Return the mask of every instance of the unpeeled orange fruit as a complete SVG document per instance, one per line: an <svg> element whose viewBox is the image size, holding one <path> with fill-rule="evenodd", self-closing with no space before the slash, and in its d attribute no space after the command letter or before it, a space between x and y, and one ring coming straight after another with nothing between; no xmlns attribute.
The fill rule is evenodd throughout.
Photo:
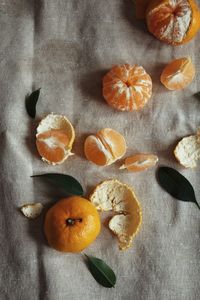
<svg viewBox="0 0 200 300"><path fill-rule="evenodd" d="M59 115L50 114L44 118L40 123L37 129L36 142L37 149L43 160L53 165L60 164L66 160L71 153L72 155L71 151L75 136L74 128L67 118L65 116Z"/></svg>
<svg viewBox="0 0 200 300"><path fill-rule="evenodd" d="M100 219L99 215L94 205L88 200L78 196L73 196L59 201L48 210L45 217L44 227L44 231L48 242L50 246L59 251L66 252L79 252L87 247L95 240L98 235L100 231L101 226Z"/></svg>
<svg viewBox="0 0 200 300"><path fill-rule="evenodd" d="M129 111L138 110L144 107L150 98L152 94L152 81L150 76L146 72L142 66L125 64L123 65L119 65L115 66L104 76L103 81L103 95L108 104L118 110L125 111Z"/></svg>
<svg viewBox="0 0 200 300"><path fill-rule="evenodd" d="M126 143L124 138L121 134L114 130L109 128L104 128L97 132L96 134L88 136L85 141L84 146L84 151L87 159L98 165L103 166L109 165L119 159L125 154L126 150Z"/></svg>
<svg viewBox="0 0 200 300"><path fill-rule="evenodd" d="M183 89L191 83L194 78L195 74L195 67L193 63L192 62L190 57L185 57L177 59L176 59L170 62L164 69L161 75L161 81L165 86L167 88L170 90L176 90Z"/></svg>
<svg viewBox="0 0 200 300"><path fill-rule="evenodd" d="M200 28L200 12L198 6L194 0L152 0L147 9L146 15L147 25L149 30L155 37L164 42L174 45L180 45L185 43L191 40L197 33Z"/></svg>

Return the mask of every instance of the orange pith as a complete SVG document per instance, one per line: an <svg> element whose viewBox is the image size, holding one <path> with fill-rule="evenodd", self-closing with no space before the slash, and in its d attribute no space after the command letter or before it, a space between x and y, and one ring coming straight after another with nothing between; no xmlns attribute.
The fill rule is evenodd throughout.
<svg viewBox="0 0 200 300"><path fill-rule="evenodd" d="M69 139L66 133L62 132L62 130L53 129L39 134L37 134L36 144L39 154L48 161L55 163L63 160L65 156L68 143L69 143Z"/></svg>
<svg viewBox="0 0 200 300"><path fill-rule="evenodd" d="M103 80L103 95L108 104L118 110L125 111L129 111L138 110L144 107L150 98L152 93L152 81L150 76L146 72L142 66L125 64L123 65L114 66L104 77Z"/></svg>
<svg viewBox="0 0 200 300"><path fill-rule="evenodd" d="M195 74L195 67L189 57L186 57L182 58L176 59L169 63L164 69L161 75L161 81L165 86L167 88L170 90L176 90L183 89L191 83L194 78Z"/></svg>
<svg viewBox="0 0 200 300"><path fill-rule="evenodd" d="M84 148L85 154L87 159L98 165L102 166L109 165L124 155L126 151L126 143L124 138L121 134L114 130L109 128L106 128L101 130L94 135L91 135L87 137L85 141Z"/></svg>
<svg viewBox="0 0 200 300"><path fill-rule="evenodd" d="M148 29L155 37L164 42L174 45L180 45L185 43L191 40L197 33L200 28L200 12L198 6L194 0L152 0L147 9L146 16Z"/></svg>
<svg viewBox="0 0 200 300"><path fill-rule="evenodd" d="M44 231L48 242L50 246L59 251L66 252L79 252L87 247L95 240L98 235L100 231L101 226L100 219L99 215L94 205L88 200L78 196L73 196L59 201L47 211L45 218L44 227Z"/></svg>

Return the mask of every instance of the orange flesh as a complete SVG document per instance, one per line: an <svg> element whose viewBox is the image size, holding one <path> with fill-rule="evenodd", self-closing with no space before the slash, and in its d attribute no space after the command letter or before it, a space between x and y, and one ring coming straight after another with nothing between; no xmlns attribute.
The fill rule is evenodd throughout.
<svg viewBox="0 0 200 300"><path fill-rule="evenodd" d="M57 162L61 162L64 158L66 154L66 148L69 142L68 136L63 132L61 130L53 129L42 133L38 134L36 138L36 143L37 149L40 155L45 159L50 162L57 163Z"/></svg>
<svg viewBox="0 0 200 300"><path fill-rule="evenodd" d="M146 72L141 66L124 64L124 65L115 66L104 76L103 81L103 95L108 104L118 110L125 111L129 111L138 110L142 108L147 103L151 96L152 92L152 82L150 76Z"/></svg>
<svg viewBox="0 0 200 300"><path fill-rule="evenodd" d="M126 150L126 144L125 140L122 135L115 131L111 129L107 128L105 128L96 133L96 135L92 135L87 137L85 141L84 148L85 154L87 159L98 165L104 166L112 163L124 155Z"/></svg>
<svg viewBox="0 0 200 300"><path fill-rule="evenodd" d="M148 154L137 154L130 157L126 158L125 163L121 168L122 169L126 169L133 172L138 172L143 171L152 167L155 166L158 160L158 158L156 155Z"/></svg>
<svg viewBox="0 0 200 300"><path fill-rule="evenodd" d="M167 88L171 90L176 90L183 89L190 84L193 80L195 76L195 68L190 58L182 58L171 61L167 66L166 66L161 75L161 81L165 86Z"/></svg>

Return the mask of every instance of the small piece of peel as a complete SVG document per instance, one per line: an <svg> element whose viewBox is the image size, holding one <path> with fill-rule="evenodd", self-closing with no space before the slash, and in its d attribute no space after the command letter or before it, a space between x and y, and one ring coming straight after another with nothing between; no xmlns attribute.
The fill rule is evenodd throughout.
<svg viewBox="0 0 200 300"><path fill-rule="evenodd" d="M41 213L43 209L43 205L40 203L29 203L31 204L26 204L21 207L20 209L24 216L30 219L34 219L38 217Z"/></svg>
<svg viewBox="0 0 200 300"><path fill-rule="evenodd" d="M98 185L90 196L90 201L95 205L98 210L103 211L112 211L118 214L112 217L109 223L109 227L112 232L118 237L119 244L119 248L122 250L128 249L131 245L134 237L137 233L141 224L142 220L142 214L141 207L137 198L132 188L125 184L124 184L117 180L111 179L113 180L107 180L103 182Z"/></svg>
<svg viewBox="0 0 200 300"><path fill-rule="evenodd" d="M198 130L196 135L192 135L184 138L178 143L174 151L174 154L180 164L187 168L194 168L196 167L198 162L200 159L200 130Z"/></svg>

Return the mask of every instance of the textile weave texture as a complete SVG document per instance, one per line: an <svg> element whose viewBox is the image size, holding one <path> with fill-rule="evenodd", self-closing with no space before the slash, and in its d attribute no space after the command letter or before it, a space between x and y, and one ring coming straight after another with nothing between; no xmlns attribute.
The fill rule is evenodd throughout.
<svg viewBox="0 0 200 300"><path fill-rule="evenodd" d="M111 127L124 135L128 146L127 155L139 152L149 152L159 155L159 164L174 167L187 177L194 187L198 201L200 202L200 169L183 169L175 160L173 150L177 142L183 137L195 133L200 123L200 102L192 95L200 90L200 34L192 41L184 46L172 47L157 40L147 32L145 24L135 20L133 1L125 0L36 0L6 0L0 2L0 34L1 38L0 57L0 171L1 198L0 203L0 300L62 300L66 299L127 300L196 300L200 298L200 253L199 248L200 214L195 204L176 201L160 188L155 178L156 168L138 174L119 171L120 161L108 167L98 167L86 160L83 151L84 140L87 135L106 127ZM62 192L38 179L34 179L29 176L49 172L58 172L72 175L80 181L88 195L96 184L108 178L115 178L132 186L141 202L143 214L143 224L130 249L126 251L119 251L116 239L104 224L99 237L84 253L101 258L112 267L117 276L116 288L108 289L99 286L89 272L84 261L83 254L62 254L48 247L42 229L44 214L34 221L27 220L19 211L19 207L25 203L40 202L47 207L64 196ZM129 113L116 111L107 105L102 96L102 77L113 65L122 63L141 64L153 78L153 95L148 105L141 111ZM75 155L59 166L51 167L40 160L35 147L35 130L40 119L50 112L66 115L75 127L76 138L73 150ZM171 59L190 55L197 69L197 74L192 84L183 91L172 92L166 90L159 80L162 69ZM26 95L37 88L41 88L36 120L30 119L25 110L24 100Z"/></svg>

